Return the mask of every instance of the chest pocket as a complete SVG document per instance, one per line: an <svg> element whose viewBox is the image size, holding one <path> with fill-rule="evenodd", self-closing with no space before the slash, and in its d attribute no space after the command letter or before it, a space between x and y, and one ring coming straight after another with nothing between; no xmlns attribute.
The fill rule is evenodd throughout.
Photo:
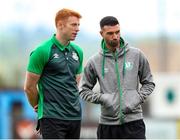
<svg viewBox="0 0 180 140"><path fill-rule="evenodd" d="M65 49L62 51L57 47L54 45L52 48L50 57L48 62L46 66L45 67L44 72L50 75L59 75L64 74L62 75L71 74L72 76L76 75L77 72L80 65L79 58L79 57L75 50L72 49L74 48L66 49Z"/></svg>

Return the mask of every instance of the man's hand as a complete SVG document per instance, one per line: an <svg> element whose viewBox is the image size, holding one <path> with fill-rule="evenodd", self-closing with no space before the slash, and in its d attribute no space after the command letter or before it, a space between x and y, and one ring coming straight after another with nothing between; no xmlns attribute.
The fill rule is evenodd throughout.
<svg viewBox="0 0 180 140"><path fill-rule="evenodd" d="M114 93L108 94L110 93L104 93L106 94L102 94L100 98L101 102L102 100L102 105L104 105L106 107L113 107L113 106L115 102L116 94Z"/></svg>
<svg viewBox="0 0 180 140"><path fill-rule="evenodd" d="M38 104L34 106L34 110L37 114L38 109Z"/></svg>

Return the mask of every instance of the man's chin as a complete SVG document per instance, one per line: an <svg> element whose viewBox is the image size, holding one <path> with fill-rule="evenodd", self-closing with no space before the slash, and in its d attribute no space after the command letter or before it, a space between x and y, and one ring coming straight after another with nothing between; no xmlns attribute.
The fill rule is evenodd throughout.
<svg viewBox="0 0 180 140"><path fill-rule="evenodd" d="M116 48L118 45L118 43L111 43L110 46L114 48Z"/></svg>
<svg viewBox="0 0 180 140"><path fill-rule="evenodd" d="M109 44L111 47L117 47L119 44L119 42L114 40L115 41L110 41Z"/></svg>
<svg viewBox="0 0 180 140"><path fill-rule="evenodd" d="M70 41L74 41L75 40L75 36L74 38L71 38Z"/></svg>

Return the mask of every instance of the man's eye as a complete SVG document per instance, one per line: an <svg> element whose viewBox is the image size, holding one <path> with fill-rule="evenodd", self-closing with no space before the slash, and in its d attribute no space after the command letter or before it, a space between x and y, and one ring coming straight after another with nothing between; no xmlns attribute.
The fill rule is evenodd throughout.
<svg viewBox="0 0 180 140"><path fill-rule="evenodd" d="M110 32L106 34L110 35L114 35L113 34L112 32Z"/></svg>
<svg viewBox="0 0 180 140"><path fill-rule="evenodd" d="M117 31L116 33L115 31L115 34L119 34L120 32L121 31Z"/></svg>

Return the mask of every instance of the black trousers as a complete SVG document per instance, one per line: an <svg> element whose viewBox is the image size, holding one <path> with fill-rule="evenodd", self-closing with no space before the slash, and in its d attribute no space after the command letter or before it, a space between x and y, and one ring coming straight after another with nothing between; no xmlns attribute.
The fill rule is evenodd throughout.
<svg viewBox="0 0 180 140"><path fill-rule="evenodd" d="M145 134L145 125L143 120L142 119L140 120L134 121L120 125L107 125L99 124L97 131L97 138L100 139L146 139Z"/></svg>
<svg viewBox="0 0 180 140"><path fill-rule="evenodd" d="M42 136L43 139L79 139L80 137L81 121L79 120L62 120L51 118L44 118L39 120L40 122L40 129Z"/></svg>

